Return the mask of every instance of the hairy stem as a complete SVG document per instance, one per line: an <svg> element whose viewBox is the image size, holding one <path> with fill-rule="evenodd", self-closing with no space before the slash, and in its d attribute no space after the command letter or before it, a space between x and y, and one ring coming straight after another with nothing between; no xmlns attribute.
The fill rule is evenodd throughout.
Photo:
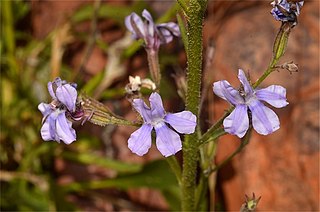
<svg viewBox="0 0 320 212"><path fill-rule="evenodd" d="M158 51L147 49L147 53L149 69L151 76L152 79L155 83L158 91L160 87L161 75L160 68L158 55Z"/></svg>
<svg viewBox="0 0 320 212"><path fill-rule="evenodd" d="M187 35L188 41L187 56L188 61L187 84L186 109L197 115L200 101L201 76L202 66L202 22L207 3L207 0L191 0L189 5ZM198 145L198 137L196 132L194 134L186 136L183 146L183 162L182 183L181 187L182 193L182 211L191 211L195 210L195 190L196 186L197 164L199 158Z"/></svg>

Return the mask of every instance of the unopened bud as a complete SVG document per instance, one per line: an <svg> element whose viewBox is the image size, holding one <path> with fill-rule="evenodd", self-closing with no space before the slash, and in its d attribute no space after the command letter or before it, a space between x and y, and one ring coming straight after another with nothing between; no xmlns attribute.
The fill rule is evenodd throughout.
<svg viewBox="0 0 320 212"><path fill-rule="evenodd" d="M291 75L293 72L298 72L299 69L297 64L295 64L292 60L291 62L287 62L281 65L275 66L275 68L279 68L288 70Z"/></svg>
<svg viewBox="0 0 320 212"><path fill-rule="evenodd" d="M283 68L287 69L290 73L294 72L298 72L298 68L297 64L293 63L293 61L292 61L288 63L284 63L283 66Z"/></svg>
<svg viewBox="0 0 320 212"><path fill-rule="evenodd" d="M273 48L273 55L274 59L279 60L284 54L286 50L288 40L289 36L292 26L292 22L283 22L279 31L276 37Z"/></svg>
<svg viewBox="0 0 320 212"><path fill-rule="evenodd" d="M256 198L254 192L252 198L249 198L246 194L245 197L246 199L244 204L241 206L240 211L241 212L252 212L256 211L257 206L261 198L261 195L257 200Z"/></svg>

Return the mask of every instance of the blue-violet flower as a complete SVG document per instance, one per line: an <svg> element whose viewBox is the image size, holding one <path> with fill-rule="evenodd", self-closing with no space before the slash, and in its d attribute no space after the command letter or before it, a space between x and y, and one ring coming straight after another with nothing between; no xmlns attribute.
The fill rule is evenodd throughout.
<svg viewBox="0 0 320 212"><path fill-rule="evenodd" d="M42 139L46 141L53 140L60 142L61 139L65 144L69 144L76 140L76 135L75 131L72 127L72 122L67 119L67 115L71 117L73 113L76 117L79 115L76 111L76 105L77 95L76 84L71 84L57 77L53 82L48 82L48 89L51 96L53 100L50 104L42 103L38 104L38 109L42 112L43 116L41 132Z"/></svg>
<svg viewBox="0 0 320 212"><path fill-rule="evenodd" d="M165 44L171 42L174 36L180 36L180 32L178 24L172 22L160 24L155 24L152 17L148 11L144 10L141 15L145 18L145 22L134 12L127 16L125 20L125 24L127 28L133 35L133 39L143 39L145 43L146 49L152 49L156 51L159 49L160 44Z"/></svg>
<svg viewBox="0 0 320 212"><path fill-rule="evenodd" d="M292 22L296 23L296 20L300 13L301 7L303 6L304 2L303 0L290 0L292 1L286 0L274 0L271 4L273 7L272 11L271 9L271 14L273 15L276 20L284 22Z"/></svg>
<svg viewBox="0 0 320 212"><path fill-rule="evenodd" d="M150 107L147 106L142 99L133 99L133 106L139 113L142 117L144 122L143 124L139 129L132 133L128 141L128 146L131 151L136 154L140 156L146 154L151 146L151 134L153 127L156 132L156 146L163 156L167 157L173 155L177 152L181 150L182 146L180 136L173 130L169 128L168 124L179 133L187 134L191 134L195 131L196 123L196 116L189 111L184 111L177 113L166 113L163 107L162 101L160 95L157 93L152 93L149 98Z"/></svg>
<svg viewBox="0 0 320 212"><path fill-rule="evenodd" d="M288 103L286 100L286 89L278 85L272 85L263 89L253 89L246 77L243 70L239 69L238 77L243 87L243 91L239 91L233 88L228 82L224 80L213 83L213 92L236 107L227 118L224 119L223 123L225 131L231 134L236 135L241 138L244 136L249 127L248 108L251 113L253 128L260 134L265 135L269 134L279 129L280 125L277 115L270 109L264 105L261 101L264 101L277 108L285 107Z"/></svg>

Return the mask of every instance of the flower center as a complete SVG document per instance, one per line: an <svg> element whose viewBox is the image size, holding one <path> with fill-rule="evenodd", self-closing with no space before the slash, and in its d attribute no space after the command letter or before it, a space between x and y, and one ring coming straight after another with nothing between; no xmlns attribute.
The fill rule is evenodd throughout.
<svg viewBox="0 0 320 212"><path fill-rule="evenodd" d="M164 119L159 117L160 118L156 118L151 121L151 125L154 127L164 122Z"/></svg>

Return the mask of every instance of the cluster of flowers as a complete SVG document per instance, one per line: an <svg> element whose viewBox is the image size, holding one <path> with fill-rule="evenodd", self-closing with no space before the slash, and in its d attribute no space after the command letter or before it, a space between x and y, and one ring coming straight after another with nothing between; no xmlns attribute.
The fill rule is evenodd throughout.
<svg viewBox="0 0 320 212"><path fill-rule="evenodd" d="M273 106L279 108L286 106L288 103L286 100L286 89L278 85L272 85L263 89L254 89L244 73L240 68L238 77L242 85L238 91L224 80L213 83L213 91L216 95L229 102L234 108L230 115L223 120L224 131L241 138L247 133L250 123L259 134L267 135L279 129L280 124L277 115L260 101L264 101ZM139 129L132 133L128 141L128 147L134 153L141 156L147 153L151 146L152 140L151 132L154 129L156 133L156 145L159 151L166 157L170 156L181 150L182 146L180 136L176 133L189 134L194 133L197 122L196 116L189 111L184 111L177 113L167 113L164 109L161 97L157 92L151 94L149 99L150 107L140 98L134 99L132 104L135 109L141 116L143 120L143 124ZM48 84L48 90L53 100L50 104L40 103L38 108L42 113L44 117L42 121L41 135L44 141L54 140L60 142L61 140L67 144L69 144L76 140L76 135L75 131L72 127L72 121L77 121L85 118L86 111L83 110L76 88L76 84L67 82L58 78ZM145 22L134 12L126 18L125 24L129 31L131 31L134 39L143 39L145 44L145 48L149 49L158 50L160 44L170 43L174 36L180 36L179 26L173 22L161 24L155 24L149 12L145 9L141 15L145 18ZM284 22L289 21L296 21L296 18L299 14L303 1L297 1L275 0L272 4L274 7L271 12L276 19ZM140 84L130 89L139 90Z"/></svg>

